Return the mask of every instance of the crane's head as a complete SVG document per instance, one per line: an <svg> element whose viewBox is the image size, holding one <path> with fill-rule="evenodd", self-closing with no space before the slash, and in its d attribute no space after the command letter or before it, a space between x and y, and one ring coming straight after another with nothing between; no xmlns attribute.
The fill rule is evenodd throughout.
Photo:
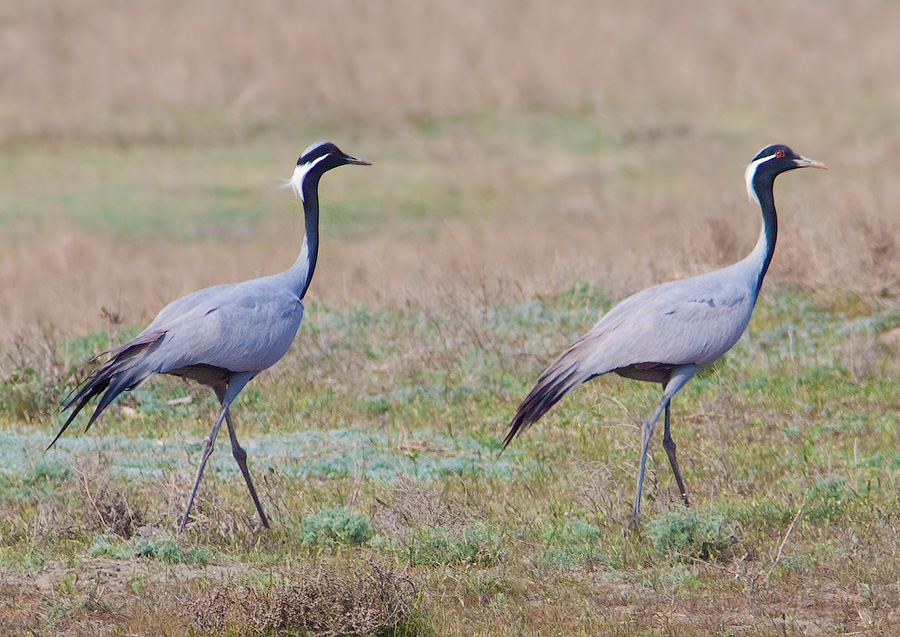
<svg viewBox="0 0 900 637"><path fill-rule="evenodd" d="M332 143L328 142L318 142L309 146L301 155L298 160L291 179L285 181L284 187L291 187L301 200L305 199L304 189L315 188L321 175L330 170L339 166L351 164L362 165L371 165L370 163L351 156L345 153Z"/></svg>
<svg viewBox="0 0 900 637"><path fill-rule="evenodd" d="M750 200L759 203L758 190L762 187L770 187L779 174L798 168L811 167L823 169L827 168L825 164L816 161L799 155L785 145L775 144L763 148L747 167L745 175L747 190Z"/></svg>

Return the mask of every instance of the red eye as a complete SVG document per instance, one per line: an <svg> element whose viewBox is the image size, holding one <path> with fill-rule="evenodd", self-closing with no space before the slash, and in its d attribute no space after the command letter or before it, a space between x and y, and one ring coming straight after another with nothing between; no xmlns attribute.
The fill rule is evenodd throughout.
<svg viewBox="0 0 900 637"><path fill-rule="evenodd" d="M777 152L776 150L775 156L776 158L780 158L784 156L784 152L782 150L778 150Z"/></svg>

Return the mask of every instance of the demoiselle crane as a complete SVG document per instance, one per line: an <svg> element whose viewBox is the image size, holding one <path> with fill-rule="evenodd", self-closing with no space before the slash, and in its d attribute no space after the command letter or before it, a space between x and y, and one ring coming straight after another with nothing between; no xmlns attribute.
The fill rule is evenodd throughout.
<svg viewBox="0 0 900 637"><path fill-rule="evenodd" d="M749 199L760 206L763 221L761 234L755 247L746 258L728 267L692 278L664 283L638 292L615 305L594 327L549 365L517 410L503 444L504 450L517 435L539 420L570 389L596 376L614 372L623 377L662 384L663 395L655 410L643 424L640 461L634 505L628 521L632 528L640 525L640 503L649 443L659 416L664 413L663 444L685 506L689 502L676 457L676 446L670 434L670 400L699 370L717 360L737 342L747 327L776 244L777 218L773 192L774 180L781 173L803 167L827 168L823 164L798 155L785 145L770 145L759 152L746 169L745 176Z"/></svg>
<svg viewBox="0 0 900 637"><path fill-rule="evenodd" d="M223 420L227 423L233 453L264 527L269 528L269 524L253 485L246 461L247 454L239 444L230 412L231 404L249 381L282 358L295 338L303 315L303 299L313 277L319 243L318 228L319 216L318 185L323 173L346 164L370 165L344 153L332 143L322 142L309 146L299 158L292 176L286 183L302 201L305 218L305 234L299 255L292 267L282 273L233 284L210 287L177 299L162 309L153 321L133 340L108 351L109 359L93 371L80 387L67 400L63 408L73 410L48 448L52 447L78 414L94 396L102 395L86 427L86 432L107 406L121 393L133 389L154 374L167 374L191 379L211 388L222 404L208 437L203 441L201 457L196 476L179 528L179 533L184 530L204 470Z"/></svg>

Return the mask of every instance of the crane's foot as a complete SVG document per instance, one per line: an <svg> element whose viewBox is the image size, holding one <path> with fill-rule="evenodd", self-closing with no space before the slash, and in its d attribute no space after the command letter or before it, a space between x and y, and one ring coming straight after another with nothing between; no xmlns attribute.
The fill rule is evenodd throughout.
<svg viewBox="0 0 900 637"><path fill-rule="evenodd" d="M177 533L179 536L184 530L187 524L189 517L189 511L187 511L183 514Z"/></svg>
<svg viewBox="0 0 900 637"><path fill-rule="evenodd" d="M202 444L201 457L194 483L178 530L179 535L184 531L189 519L191 509L197 493L205 466L214 448L214 444L215 436L221 423L221 416L217 421L209 437L205 438Z"/></svg>
<svg viewBox="0 0 900 637"><path fill-rule="evenodd" d="M640 512L634 509L630 515L626 519L626 531L639 531L641 527L640 516Z"/></svg>
<svg viewBox="0 0 900 637"><path fill-rule="evenodd" d="M257 511L263 527L266 529L270 528L269 522L264 512L251 478L247 463L247 456L246 452L237 442L236 436L232 436L232 445L233 455L237 463L244 478L252 499Z"/></svg>

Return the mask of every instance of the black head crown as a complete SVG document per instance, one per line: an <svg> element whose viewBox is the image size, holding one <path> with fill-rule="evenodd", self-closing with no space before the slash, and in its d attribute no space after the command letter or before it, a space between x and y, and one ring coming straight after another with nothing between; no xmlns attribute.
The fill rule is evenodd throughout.
<svg viewBox="0 0 900 637"><path fill-rule="evenodd" d="M760 197L764 197L771 205L772 189L775 178L781 173L795 169L804 167L827 168L824 164L799 155L785 145L776 144L767 146L758 153L747 167L745 176L747 191L751 201L760 202Z"/></svg>
<svg viewBox="0 0 900 637"><path fill-rule="evenodd" d="M350 164L371 165L367 162L353 157L343 152L336 146L329 142L318 142L308 147L299 158L291 178L285 181L284 186L292 188L297 196L307 203L308 197L315 196L320 177L327 171L336 167Z"/></svg>
<svg viewBox="0 0 900 637"><path fill-rule="evenodd" d="M342 151L334 144L330 142L318 142L311 145L302 153L297 162L297 166L308 165L311 169L314 165L318 172L322 173L336 167L347 164L370 165L369 162L364 161L348 155Z"/></svg>
<svg viewBox="0 0 900 637"><path fill-rule="evenodd" d="M752 161L750 166L755 166L757 173L765 172L773 176L796 168L807 167L825 168L825 165L797 154L791 149L785 145L779 144L773 144L762 149Z"/></svg>

